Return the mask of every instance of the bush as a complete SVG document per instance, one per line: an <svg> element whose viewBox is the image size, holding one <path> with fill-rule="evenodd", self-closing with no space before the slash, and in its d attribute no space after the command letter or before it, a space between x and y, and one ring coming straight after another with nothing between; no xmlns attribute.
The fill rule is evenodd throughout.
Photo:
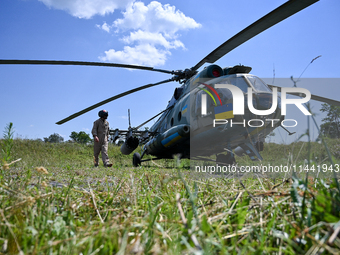
<svg viewBox="0 0 340 255"><path fill-rule="evenodd" d="M60 143L64 141L64 138L58 134L56 133L53 134L48 137L49 138L44 137L44 141L46 142L53 143Z"/></svg>
<svg viewBox="0 0 340 255"><path fill-rule="evenodd" d="M74 131L73 131L69 137L75 142L83 144L86 144L92 141L92 139L90 138L89 134L87 134L83 131L81 131L78 133Z"/></svg>

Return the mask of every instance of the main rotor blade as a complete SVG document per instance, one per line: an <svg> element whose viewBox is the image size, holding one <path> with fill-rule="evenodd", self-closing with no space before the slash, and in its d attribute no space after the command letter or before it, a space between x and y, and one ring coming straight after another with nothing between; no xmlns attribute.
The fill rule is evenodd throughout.
<svg viewBox="0 0 340 255"><path fill-rule="evenodd" d="M135 128L137 130L143 126L147 123L154 119L163 113L167 111L168 111L174 107L172 106L170 106L170 107L162 111L156 115L144 122Z"/></svg>
<svg viewBox="0 0 340 255"><path fill-rule="evenodd" d="M335 100L319 96L311 94L311 99L317 101L318 101L329 104L337 106L340 106L340 101ZM290 93L290 92L286 94L288 94L296 96L305 97L305 95L301 93ZM278 89L278 92L281 92L281 87L276 86L267 84L272 89L274 87Z"/></svg>
<svg viewBox="0 0 340 255"><path fill-rule="evenodd" d="M93 105L74 114L73 114L66 118L56 123L56 124L60 125L81 115L87 112L100 106L115 100L138 91L151 87L165 83L173 81L173 79L168 79L157 83L149 84L135 88L112 97Z"/></svg>
<svg viewBox="0 0 340 255"><path fill-rule="evenodd" d="M191 69L195 70L199 69L203 64L208 63L213 63L215 62L226 54L245 42L260 33L264 31L270 27L278 23L292 15L309 6L320 0L290 0L285 3L266 15L250 25L228 40L222 44L204 58Z"/></svg>
<svg viewBox="0 0 340 255"><path fill-rule="evenodd" d="M164 73L173 74L173 71L166 70L160 69L156 69L152 67L134 65L124 64L111 63L97 62L72 61L67 61L45 60L6 60L0 59L0 64L7 64L22 65L20 64L27 65L63 65L94 66L116 67L125 68L136 69L152 71L160 72Z"/></svg>

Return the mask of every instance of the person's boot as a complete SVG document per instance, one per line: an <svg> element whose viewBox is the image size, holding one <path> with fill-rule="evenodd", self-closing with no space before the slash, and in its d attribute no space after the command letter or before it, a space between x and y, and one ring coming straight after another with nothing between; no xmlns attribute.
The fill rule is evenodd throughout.
<svg viewBox="0 0 340 255"><path fill-rule="evenodd" d="M98 165L99 165L97 160L96 160L94 156L94 167L98 167Z"/></svg>

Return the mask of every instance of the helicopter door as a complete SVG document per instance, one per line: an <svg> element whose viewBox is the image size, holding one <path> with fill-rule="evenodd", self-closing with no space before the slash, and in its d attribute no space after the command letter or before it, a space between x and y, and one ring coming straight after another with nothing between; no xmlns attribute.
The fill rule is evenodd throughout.
<svg viewBox="0 0 340 255"><path fill-rule="evenodd" d="M197 93L191 93L190 96L190 127L191 131L194 131L198 129L198 113L197 115L198 109L200 113L200 109L197 108L197 103L196 101L197 97Z"/></svg>
<svg viewBox="0 0 340 255"><path fill-rule="evenodd" d="M207 96L207 115L202 115L202 95L206 93L203 91L198 91L191 99L191 103L192 107L190 108L192 109L191 114L191 127L193 131L199 128L210 126L213 124L213 113L212 115L213 107L213 102L211 98Z"/></svg>

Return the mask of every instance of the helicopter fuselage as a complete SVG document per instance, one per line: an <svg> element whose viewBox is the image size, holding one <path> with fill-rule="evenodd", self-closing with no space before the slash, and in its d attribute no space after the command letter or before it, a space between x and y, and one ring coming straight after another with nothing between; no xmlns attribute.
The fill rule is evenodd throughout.
<svg viewBox="0 0 340 255"><path fill-rule="evenodd" d="M212 65L185 82L180 88L176 88L175 92L167 107L168 111L163 114L150 129L150 132L159 133L156 137L150 141L143 147L146 153L157 157L170 158L175 154L180 154L182 158L189 158L193 156L208 156L235 149L245 143L251 143L255 144L264 141L265 137L281 124L282 119L281 115L280 98L278 100L276 109L270 115L255 115L250 111L247 103L248 93L248 88L252 88L252 101L253 107L259 110L266 110L272 108L272 91L262 80L255 76L247 73L252 69L248 67L237 66L240 73L236 73L230 68L223 69L216 65ZM226 84L233 85L240 89L244 95L244 115L233 115L233 109L234 101L233 96L230 90L225 88L217 88L222 84ZM186 129L187 133L183 133L183 129ZM154 141L158 139L158 144Z"/></svg>

